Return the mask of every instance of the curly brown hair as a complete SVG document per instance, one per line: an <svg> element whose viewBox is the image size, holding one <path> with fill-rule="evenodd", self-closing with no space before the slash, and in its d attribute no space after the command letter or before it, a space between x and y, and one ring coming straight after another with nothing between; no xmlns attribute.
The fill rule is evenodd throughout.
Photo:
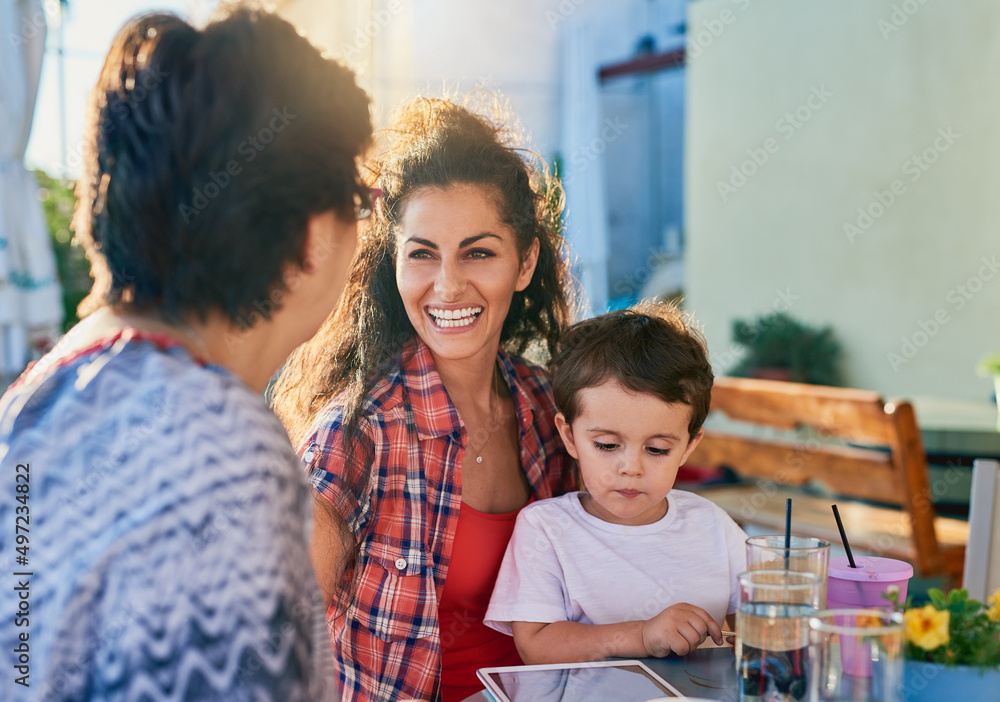
<svg viewBox="0 0 1000 702"><path fill-rule="evenodd" d="M458 184L480 186L495 199L501 220L514 231L519 252L523 257L537 237L540 256L527 289L515 293L501 333L501 345L510 352L521 354L536 347L546 359L551 355L572 314L570 283L560 217L563 204L562 190L541 163L516 146L514 131L447 99L418 98L405 106L385 135L390 145L368 165L382 191L368 228L360 236L356 255L341 302L313 339L292 353L271 393L272 404L296 446L304 440L313 420L334 396L343 396L345 455L358 456L354 445L363 401L381 375L415 333L404 308L395 278L396 230L410 196L424 188L445 188Z"/></svg>

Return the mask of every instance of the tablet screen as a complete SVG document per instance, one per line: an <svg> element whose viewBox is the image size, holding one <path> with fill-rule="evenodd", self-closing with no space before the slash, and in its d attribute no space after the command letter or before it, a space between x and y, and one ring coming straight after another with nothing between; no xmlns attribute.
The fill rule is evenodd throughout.
<svg viewBox="0 0 1000 702"><path fill-rule="evenodd" d="M645 702L657 698L679 696L678 692L667 683L657 678L645 667L633 661L619 663L605 662L583 666L565 667L560 666L516 667L505 669L485 669L479 672L492 691L503 693L510 702L606 702L611 699L620 702Z"/></svg>

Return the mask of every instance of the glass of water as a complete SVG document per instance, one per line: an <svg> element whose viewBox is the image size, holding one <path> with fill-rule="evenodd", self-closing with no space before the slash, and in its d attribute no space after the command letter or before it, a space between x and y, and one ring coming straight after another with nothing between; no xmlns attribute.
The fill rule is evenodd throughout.
<svg viewBox="0 0 1000 702"><path fill-rule="evenodd" d="M818 612L809 619L811 648L810 652L812 700L816 702L835 701L898 702L903 671L903 614L882 609L832 609Z"/></svg>
<svg viewBox="0 0 1000 702"><path fill-rule="evenodd" d="M750 570L739 576L739 605L736 618L737 626L736 649L737 673L741 702L789 702L807 699L809 688L810 657L809 640L809 618L817 612L823 585L816 573L782 570Z"/></svg>
<svg viewBox="0 0 1000 702"><path fill-rule="evenodd" d="M830 553L830 542L823 539L799 536L790 536L789 547L785 548L785 535L762 535L749 537L746 541L747 570L774 569L813 572L820 578L822 590L818 607L822 608L826 607L826 585Z"/></svg>

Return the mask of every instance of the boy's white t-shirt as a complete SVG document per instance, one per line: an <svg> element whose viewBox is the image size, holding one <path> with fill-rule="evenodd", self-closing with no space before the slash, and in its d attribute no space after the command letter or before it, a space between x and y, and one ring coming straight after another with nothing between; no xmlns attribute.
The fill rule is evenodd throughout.
<svg viewBox="0 0 1000 702"><path fill-rule="evenodd" d="M584 511L579 491L528 505L519 514L485 617L485 624L510 635L512 621L546 622L573 621L591 624L607 624L649 619L670 605L685 602L704 608L719 624L738 608L738 575L746 570L745 533L722 509L706 499L689 492L673 490L667 495L668 513L654 524L631 526L608 523Z"/></svg>

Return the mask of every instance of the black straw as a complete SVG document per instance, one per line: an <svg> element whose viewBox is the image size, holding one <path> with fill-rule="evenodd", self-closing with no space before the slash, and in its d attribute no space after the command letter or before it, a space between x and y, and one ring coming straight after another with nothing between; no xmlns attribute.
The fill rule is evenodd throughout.
<svg viewBox="0 0 1000 702"><path fill-rule="evenodd" d="M785 547L784 556L784 563L786 571L789 567L791 528L791 520L792 500L790 497L786 499L785 539L784 542Z"/></svg>
<svg viewBox="0 0 1000 702"><path fill-rule="evenodd" d="M856 568L857 566L853 557L843 524L837 507L834 503L832 508L847 556L851 568Z"/></svg>

